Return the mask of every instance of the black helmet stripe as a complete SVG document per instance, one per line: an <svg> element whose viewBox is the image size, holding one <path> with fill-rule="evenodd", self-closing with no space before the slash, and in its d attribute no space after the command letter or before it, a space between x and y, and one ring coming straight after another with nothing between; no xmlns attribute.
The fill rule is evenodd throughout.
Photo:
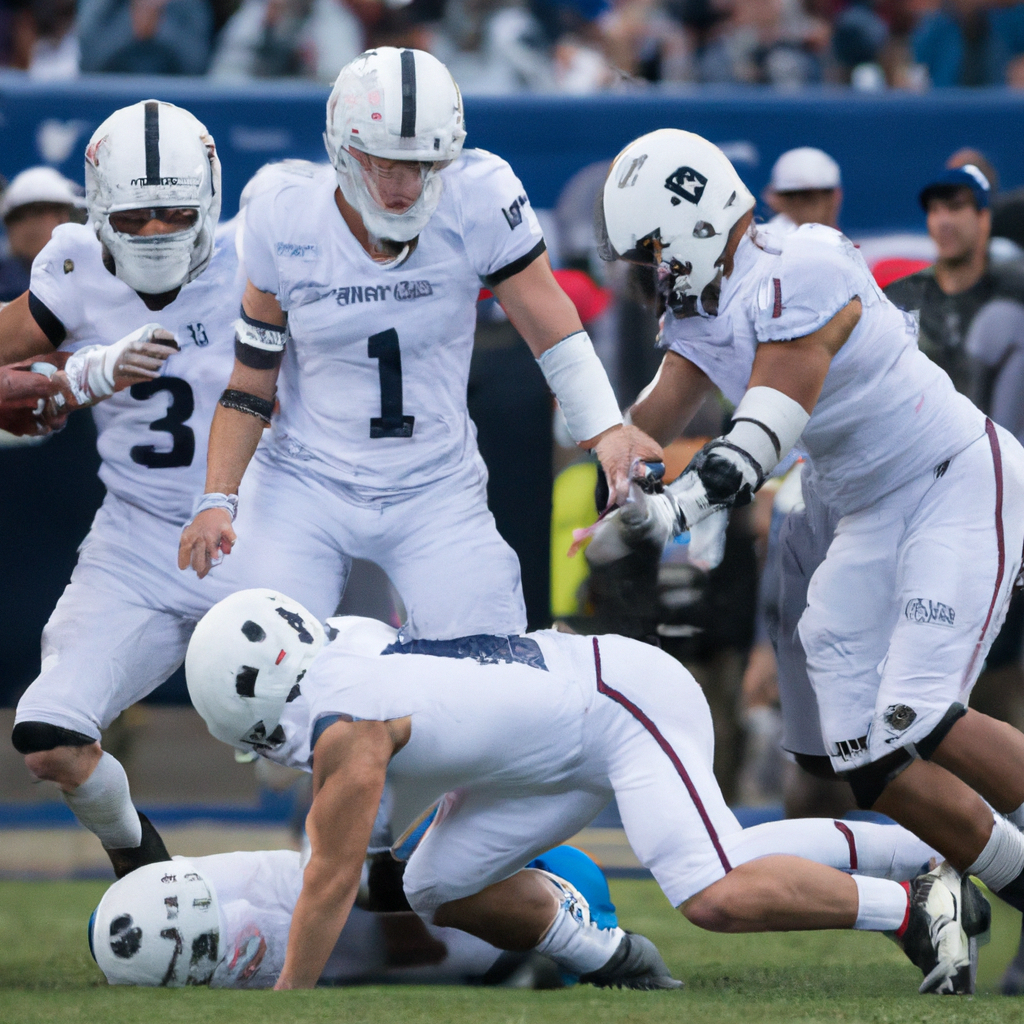
<svg viewBox="0 0 1024 1024"><path fill-rule="evenodd" d="M144 115L144 126L146 169L146 185L161 185L159 138L159 104L155 101L145 102Z"/></svg>
<svg viewBox="0 0 1024 1024"><path fill-rule="evenodd" d="M416 110L416 85L415 56L413 51L409 49L402 49L401 56L402 107L401 138L411 138L415 136Z"/></svg>

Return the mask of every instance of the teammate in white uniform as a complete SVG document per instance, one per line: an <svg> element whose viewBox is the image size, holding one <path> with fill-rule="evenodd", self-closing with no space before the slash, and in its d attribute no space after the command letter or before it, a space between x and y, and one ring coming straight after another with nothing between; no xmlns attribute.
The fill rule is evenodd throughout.
<svg viewBox="0 0 1024 1024"><path fill-rule="evenodd" d="M266 584L295 595L322 618L334 612L353 555L373 560L386 570L408 609L405 636L441 638L475 634L518 634L526 624L517 557L498 533L486 503L486 473L465 401L480 284L491 288L541 364L577 441L596 450L616 489L624 494L634 458L658 458L660 449L633 427L625 427L606 376L573 306L552 276L540 228L521 183L505 161L481 150L465 150L461 95L446 68L426 52L380 48L362 55L342 70L328 102L326 144L333 166L286 164L260 172L245 212L243 255L247 277L232 388L246 397L217 411L212 430L206 499L182 538L180 564L204 575L219 552L230 552L237 532L240 548L216 571L238 585ZM278 382L281 411L273 416L270 443L248 464L265 422L269 423Z"/></svg>
<svg viewBox="0 0 1024 1024"><path fill-rule="evenodd" d="M106 891L89 924L90 949L109 983L173 987L189 983L209 984L212 988L263 989L274 987L283 966L292 914L303 884L300 853L289 850L226 853L203 857L181 858L142 867L114 884ZM363 982L448 983L480 982L504 972L497 963L503 951L461 931L424 925L412 914L378 916L355 906L320 980L336 984ZM189 955L175 957L176 937L160 934L175 927ZM196 941L211 952L191 961ZM199 897L200 905L190 919L188 902Z"/></svg>
<svg viewBox="0 0 1024 1024"><path fill-rule="evenodd" d="M594 928L564 912L544 880L523 867L538 853L577 834L615 795L630 844L670 899L691 921L717 931L849 927L894 931L926 976L922 991L969 991L969 936L985 926L977 891L945 867L903 886L884 877L848 876L824 864L900 877L911 875L930 850L901 829L819 820L776 822L743 831L725 803L712 772L713 736L709 708L697 683L677 662L657 649L622 637L585 637L546 631L525 636L400 643L382 624L363 619L330 619L325 649L323 626L299 604L270 590L240 591L216 605L196 627L185 663L190 695L215 737L313 771L314 799L307 826L311 849L278 989L314 985L353 904L369 835L386 775L396 790L417 789L422 802L442 798L404 873L408 902L428 923L460 928L504 949L535 949L593 984L648 988L674 985L652 945L640 937Z"/></svg>
<svg viewBox="0 0 1024 1024"><path fill-rule="evenodd" d="M242 288L231 225L214 237L220 206L220 171L212 138L191 114L169 104L147 101L117 111L96 130L86 154L90 225L61 225L33 264L30 292L0 312L1 350L74 353L68 361L77 394L86 405L108 392L98 371L120 352L139 347L152 356L148 373L95 407L102 480L108 492L83 545L71 580L43 632L41 672L19 701L12 741L36 776L57 782L79 820L98 835L119 873L166 852L151 826L134 811L123 767L99 746L101 731L124 709L148 694L181 664L194 622L222 595L215 580L190 579L175 571L177 540L204 477L209 422L233 365L233 313Z"/></svg>
<svg viewBox="0 0 1024 1024"><path fill-rule="evenodd" d="M894 817L1019 908L1024 905L1024 838L998 811L1024 823L1024 738L1012 728L964 707L1003 617L1020 564L1024 525L1024 452L1012 436L986 419L917 348L915 323L885 299L855 248L838 231L808 224L789 234L763 237L752 225L753 199L720 149L690 133L664 129L636 140L613 162L602 198L605 256L643 261L657 272L667 305L660 342L668 350L658 376L630 412L634 420L667 443L714 384L737 405L730 433L709 443L665 493L641 499L608 519L600 544L660 543L711 513L744 503L796 442L810 455L808 482L837 521L835 535L811 582L799 630L818 704L822 736L833 766L849 780L859 803Z"/></svg>

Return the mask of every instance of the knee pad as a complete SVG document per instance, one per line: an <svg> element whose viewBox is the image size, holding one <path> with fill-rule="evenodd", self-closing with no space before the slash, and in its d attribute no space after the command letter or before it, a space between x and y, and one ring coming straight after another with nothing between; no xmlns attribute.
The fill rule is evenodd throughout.
<svg viewBox="0 0 1024 1024"><path fill-rule="evenodd" d="M925 760L930 760L941 743L958 720L966 715L967 709L963 704L953 703L935 728L925 738L914 745L919 757Z"/></svg>
<svg viewBox="0 0 1024 1024"><path fill-rule="evenodd" d="M842 781L832 767L830 758L826 755L811 755L795 753L794 757L798 766L806 772L816 778L828 781Z"/></svg>
<svg viewBox="0 0 1024 1024"><path fill-rule="evenodd" d="M51 750L60 747L79 747L91 745L99 740L75 731L47 723L35 722L17 722L12 732L12 743L15 749L23 755Z"/></svg>
<svg viewBox="0 0 1024 1024"><path fill-rule="evenodd" d="M913 758L905 749L899 749L876 761L837 776L848 781L852 789L859 808L865 810L872 808L888 784L912 763Z"/></svg>

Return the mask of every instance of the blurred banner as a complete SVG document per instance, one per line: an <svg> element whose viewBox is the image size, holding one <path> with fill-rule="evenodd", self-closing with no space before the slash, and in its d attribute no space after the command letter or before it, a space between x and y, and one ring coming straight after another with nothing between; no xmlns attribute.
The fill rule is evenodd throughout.
<svg viewBox="0 0 1024 1024"><path fill-rule="evenodd" d="M535 207L552 208L563 185L574 172L596 161L608 160L633 137L662 126L696 131L723 147L755 194L760 195L776 157L789 148L811 144L830 152L842 168L846 196L842 226L850 234L923 229L916 194L954 150L967 145L983 150L1001 174L1003 189L1024 185L1024 94L995 89L937 90L923 95L822 90L785 94L764 89L704 88L674 93L656 92L573 98L527 96L466 98L468 144L495 152L510 161L524 183ZM326 160L322 139L327 90L307 84L264 82L233 86L176 78L84 78L62 85L34 84L12 73L0 74L0 121L4 142L0 170L8 178L31 164L47 163L82 182L82 151L92 131L115 108L150 97L186 106L208 126L218 143L224 171L225 216L234 214L244 182L264 163L287 157Z"/></svg>

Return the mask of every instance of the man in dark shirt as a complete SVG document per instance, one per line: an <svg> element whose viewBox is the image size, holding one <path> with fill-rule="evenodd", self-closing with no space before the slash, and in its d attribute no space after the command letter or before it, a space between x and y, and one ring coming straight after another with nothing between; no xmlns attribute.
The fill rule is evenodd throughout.
<svg viewBox="0 0 1024 1024"><path fill-rule="evenodd" d="M920 203L926 214L928 231L938 248L938 258L932 266L887 285L884 293L899 307L920 317L919 345L923 351L949 374L958 390L972 398L983 410L987 404L983 378L968 353L966 339L972 322L981 308L996 297L1024 303L1024 268L1017 262L991 264L988 257L991 223L990 203L991 189L987 177L973 164L946 170L920 192Z"/></svg>

